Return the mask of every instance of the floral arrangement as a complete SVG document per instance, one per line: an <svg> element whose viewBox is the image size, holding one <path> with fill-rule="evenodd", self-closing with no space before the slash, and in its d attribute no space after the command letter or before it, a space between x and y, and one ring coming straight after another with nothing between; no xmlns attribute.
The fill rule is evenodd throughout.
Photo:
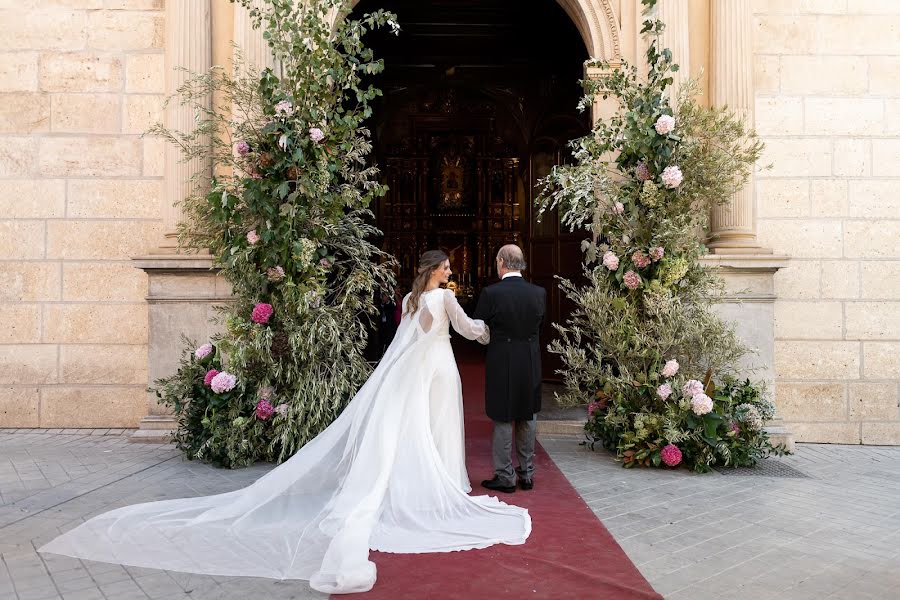
<svg viewBox="0 0 900 600"><path fill-rule="evenodd" d="M572 143L574 163L557 167L542 182L542 193L537 202L541 213L558 207L563 225L586 231L584 285L562 280L561 287L576 307L568 321L556 326L560 334L549 349L562 357L565 390L559 397L564 404L575 405L590 399L586 432L592 448L597 443L615 451L625 466L687 466L703 472L715 465L748 465L781 449L772 447L761 425L774 414L773 406L748 379L738 384L739 360L748 351L738 340L732 327L717 316L711 307L723 294L722 281L699 261L706 250L696 232L707 230L710 208L725 203L749 178L763 146L737 117L725 110L701 106L696 100L696 83L683 86L676 106L670 105L668 89L677 70L669 50L658 48L664 24L653 16L655 0L643 0L646 18L642 31L650 37L647 78L639 78L635 67L593 63L605 74L586 82L582 110L593 106L596 96L617 101L621 110L609 119L598 121L591 134Z"/></svg>
<svg viewBox="0 0 900 600"><path fill-rule="evenodd" d="M183 249L209 250L221 272L231 285L235 301L221 310L222 334L195 349L186 348L178 373L155 382L160 400L173 407L180 420L176 440L188 456L235 468L259 460L285 460L335 419L371 371L363 356L370 318L378 313L373 299L394 288L393 260L369 242L381 233L371 225L370 201L386 192L368 158L371 148L370 133L362 124L371 112L369 104L381 91L362 82L363 76L380 72L384 67L361 42L364 34L383 25L398 31L394 15L381 11L333 23L334 14L350 14L345 0L264 0L232 0L246 6L256 28L263 28L279 67L254 74L238 60L233 75L218 68L191 77L172 100L192 105L198 117L195 131L183 133L157 126L153 132L180 146L185 156L211 162L213 175L199 174L193 187L198 191L182 202L186 218L180 227L179 240ZM211 109L203 99L219 98Z"/></svg>

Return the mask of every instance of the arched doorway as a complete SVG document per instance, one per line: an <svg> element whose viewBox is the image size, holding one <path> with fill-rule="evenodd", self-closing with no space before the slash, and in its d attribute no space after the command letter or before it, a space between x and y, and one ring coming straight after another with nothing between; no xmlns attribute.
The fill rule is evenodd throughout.
<svg viewBox="0 0 900 600"><path fill-rule="evenodd" d="M582 92L577 81L584 77L583 64L589 56L583 35L561 3L553 0L362 0L353 12L364 13L381 7L396 13L403 31L396 37L380 31L366 40L377 56L385 60L386 71L376 79L385 96L375 104L372 125L375 156L391 191L374 207L379 227L385 232L384 248L400 260L400 288L407 290L420 252L437 246L450 253L458 299L471 310L481 288L496 280L493 258L501 245L515 242L524 248L529 265L528 277L548 290L549 307L544 340L552 339L552 322L562 320L566 310L554 276L577 277L581 263L581 235L560 231L555 213L538 222L533 210L536 181L568 157L567 141L589 132L590 116L575 109ZM544 376L552 376L557 362L547 355Z"/></svg>

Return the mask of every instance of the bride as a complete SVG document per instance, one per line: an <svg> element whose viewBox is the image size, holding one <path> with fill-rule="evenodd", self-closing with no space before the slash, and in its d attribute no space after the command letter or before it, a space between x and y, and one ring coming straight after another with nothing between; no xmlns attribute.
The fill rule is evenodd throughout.
<svg viewBox="0 0 900 600"><path fill-rule="evenodd" d="M526 509L507 505L493 497L467 495L471 490L465 465L461 384L449 338L449 324L464 337L487 344L490 334L484 322L468 318L451 291L439 288L451 275L448 256L439 250L423 253L411 292L403 299L401 324L382 361L336 421L287 461L246 488L218 495L138 504L99 515L41 547L40 551L104 562L213 575L309 580L311 588L331 594L370 591L376 579L376 565L369 560L369 550L398 553L444 552L488 547L496 543L523 544L531 532L531 519Z"/></svg>

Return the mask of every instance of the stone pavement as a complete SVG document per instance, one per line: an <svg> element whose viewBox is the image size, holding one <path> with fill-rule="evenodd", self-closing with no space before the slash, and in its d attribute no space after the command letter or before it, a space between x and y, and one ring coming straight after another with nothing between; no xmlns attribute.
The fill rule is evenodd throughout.
<svg viewBox="0 0 900 600"><path fill-rule="evenodd" d="M778 461L796 468L798 477L771 477L724 474L695 475L687 472L625 471L605 453L588 451L572 437L542 438L543 445L657 590L672 600L803 598L890 599L900 596L900 448L801 445L796 456ZM323 598L303 582L202 576L98 563L36 553L35 548L91 516L116 507L143 501L225 492L247 485L269 469L266 464L232 472L184 461L172 446L128 443L123 431L66 430L62 431L0 430L0 600L129 600L133 599L194 600L308 599ZM534 493L540 493L540 475Z"/></svg>

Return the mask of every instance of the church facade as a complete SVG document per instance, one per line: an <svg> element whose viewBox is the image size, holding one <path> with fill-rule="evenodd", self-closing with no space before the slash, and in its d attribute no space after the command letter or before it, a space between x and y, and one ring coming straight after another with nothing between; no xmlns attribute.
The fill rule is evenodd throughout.
<svg viewBox="0 0 900 600"><path fill-rule="evenodd" d="M157 121L188 129L194 115L166 99L185 77L176 66L199 72L218 64L230 68L234 42L254 66L272 65L260 32L251 29L247 12L226 0L32 0L0 5L6 40L0 51L0 417L0 428L136 428L148 438L172 422L146 391L148 383L175 370L184 334L201 341L212 333L213 306L228 301L229 287L211 271L209 257L179 254L173 236L187 179L204 164L181 162L176 149L141 134ZM754 124L767 150L753 181L713 215L708 263L720 268L731 292L720 308L756 352L750 363L770 383L780 418L797 441L857 444L900 444L900 64L900 4L891 0L659 0L659 15L668 25L663 41L682 67L678 79L699 78L705 102L729 106ZM590 116L574 112L578 78L595 74L581 66L587 58L639 64L644 50L638 0L441 0L418 2L361 0L354 10L393 9L408 36L372 42L387 64L382 84L386 93L373 126L376 156L392 192L375 208L388 247L406 266L418 251L435 244L452 251L459 295L464 299L489 280L491 257L497 245L514 240L527 250L534 280L552 289L554 276L579 269L579 240L553 223L538 223L531 209L536 179L565 157L565 143L613 108L598 100ZM554 291L553 315L564 316L564 300Z"/></svg>

